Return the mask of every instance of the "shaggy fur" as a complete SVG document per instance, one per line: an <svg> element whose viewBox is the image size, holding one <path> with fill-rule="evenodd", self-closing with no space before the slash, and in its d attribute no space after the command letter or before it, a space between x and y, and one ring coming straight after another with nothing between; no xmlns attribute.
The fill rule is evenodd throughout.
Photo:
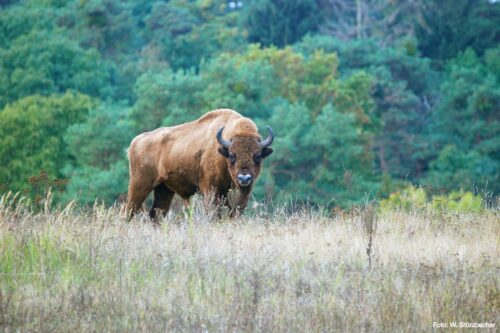
<svg viewBox="0 0 500 333"><path fill-rule="evenodd" d="M208 199L213 193L217 199L227 204L227 193L232 188L238 188L240 193L235 207L230 207L232 216L245 208L252 189L253 184L243 187L237 181L237 175L242 172L253 175L254 182L258 176L262 166L261 160L272 153L272 148L262 148L259 143L261 138L254 122L232 110L222 109L209 112L197 120L176 126L158 129L138 135L131 143L128 153L130 164L130 179L127 203L127 210L130 218L138 211L149 193L154 190L154 202L150 212L151 219L159 213L166 213L175 194L180 195L188 205L190 197L198 191ZM223 139L232 142L228 149L221 146L217 140L217 131L224 126Z"/></svg>

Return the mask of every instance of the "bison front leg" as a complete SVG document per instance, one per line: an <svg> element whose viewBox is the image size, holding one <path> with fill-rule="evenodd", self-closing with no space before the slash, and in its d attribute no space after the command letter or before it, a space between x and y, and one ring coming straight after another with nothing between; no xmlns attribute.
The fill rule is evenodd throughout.
<svg viewBox="0 0 500 333"><path fill-rule="evenodd" d="M235 207L230 208L230 218L233 218L241 215L241 214L247 206L248 201L250 196L250 193L243 193L241 190L234 206Z"/></svg>
<svg viewBox="0 0 500 333"><path fill-rule="evenodd" d="M227 198L228 190L215 188L209 185L199 187L200 191L203 196L203 204L205 209L207 213L215 209L215 212L218 219L222 219L221 209L224 204L227 204Z"/></svg>

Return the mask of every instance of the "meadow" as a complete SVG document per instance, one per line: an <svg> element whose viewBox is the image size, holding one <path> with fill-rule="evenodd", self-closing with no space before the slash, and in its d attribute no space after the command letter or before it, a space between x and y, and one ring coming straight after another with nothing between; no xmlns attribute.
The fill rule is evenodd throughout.
<svg viewBox="0 0 500 333"><path fill-rule="evenodd" d="M129 222L121 217L120 206L83 208L74 204L59 208L42 207L37 213L29 209L23 200L7 194L2 197L0 204L0 332L168 332L181 331L204 332L226 331L237 332L411 332L432 331L433 322L500 322L499 270L500 266L499 240L500 228L498 211L486 210L480 213L451 213L429 210L421 212L383 211L372 207L346 212L330 212L285 204L268 207L255 205L241 218L216 220L213 210L206 210L196 199L190 211L172 211L157 228L142 215Z"/></svg>

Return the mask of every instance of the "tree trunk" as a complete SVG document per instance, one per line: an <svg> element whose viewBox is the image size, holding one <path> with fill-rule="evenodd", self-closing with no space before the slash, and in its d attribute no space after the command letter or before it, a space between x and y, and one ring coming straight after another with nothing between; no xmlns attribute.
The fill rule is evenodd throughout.
<svg viewBox="0 0 500 333"><path fill-rule="evenodd" d="M361 0L356 0L356 31L357 39L360 39L362 36L362 11Z"/></svg>

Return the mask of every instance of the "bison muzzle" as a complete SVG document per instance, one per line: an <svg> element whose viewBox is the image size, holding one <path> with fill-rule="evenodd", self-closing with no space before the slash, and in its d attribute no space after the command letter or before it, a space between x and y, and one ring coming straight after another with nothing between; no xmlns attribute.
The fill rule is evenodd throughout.
<svg viewBox="0 0 500 333"><path fill-rule="evenodd" d="M222 109L209 112L195 121L171 127L160 128L153 131L140 134L132 140L128 153L130 165L130 179L127 203L127 210L129 219L137 212L150 192L154 190L154 200L149 216L154 219L159 214L164 214L168 211L175 193L183 198L185 203L189 203L189 198L199 191L206 199L215 198L217 204L224 203L230 207L230 216L234 216L245 209L254 184L262 168L263 159L270 155L273 151L270 147L274 139L273 129L267 127L269 134L267 138L262 140L253 121L232 110ZM232 208L227 199L228 191L233 188L240 190Z"/></svg>

